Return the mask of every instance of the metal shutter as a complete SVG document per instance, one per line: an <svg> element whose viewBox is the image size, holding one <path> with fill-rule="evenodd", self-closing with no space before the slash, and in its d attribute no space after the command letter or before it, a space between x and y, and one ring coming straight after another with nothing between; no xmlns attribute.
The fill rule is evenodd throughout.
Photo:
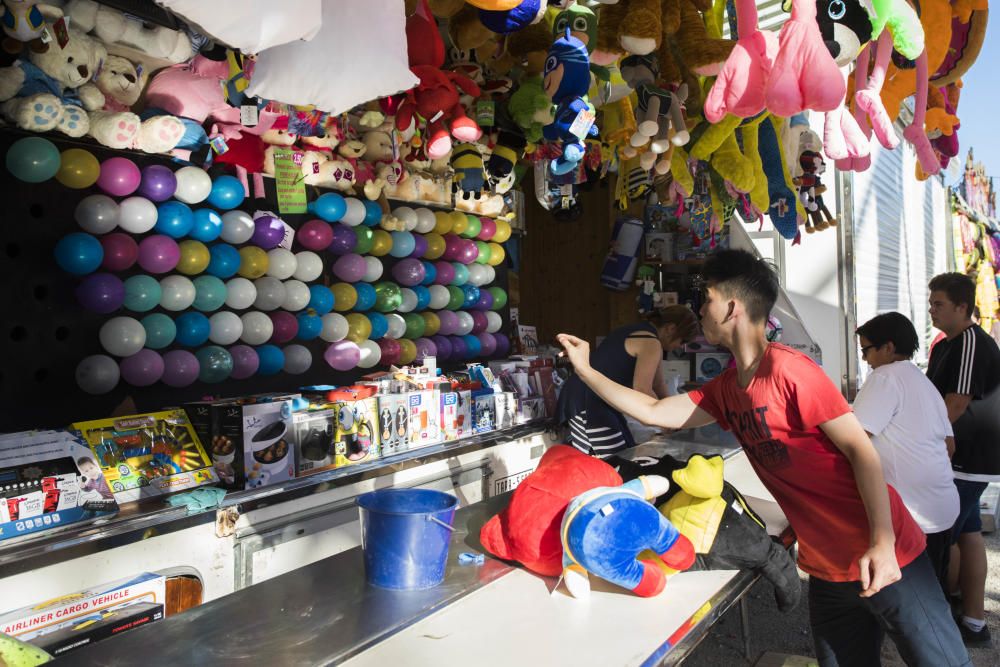
<svg viewBox="0 0 1000 667"><path fill-rule="evenodd" d="M765 30L770 30L777 33L784 22L789 18L789 14L782 9L782 4L781 0L757 0L758 22L760 29ZM730 31L728 20L725 20L723 28L723 38L730 38Z"/></svg>

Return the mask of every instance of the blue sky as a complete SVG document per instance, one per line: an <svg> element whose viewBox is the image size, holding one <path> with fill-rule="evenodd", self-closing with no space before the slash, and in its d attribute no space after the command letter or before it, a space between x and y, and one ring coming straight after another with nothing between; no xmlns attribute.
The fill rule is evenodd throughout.
<svg viewBox="0 0 1000 667"><path fill-rule="evenodd" d="M985 163L989 176L1000 177L1000 88L997 84L997 68L1000 64L1000 11L990 12L985 43L976 62L963 78L963 87L959 105L959 116L961 123L959 138L961 148L960 157L963 165L969 147L973 147L975 160Z"/></svg>

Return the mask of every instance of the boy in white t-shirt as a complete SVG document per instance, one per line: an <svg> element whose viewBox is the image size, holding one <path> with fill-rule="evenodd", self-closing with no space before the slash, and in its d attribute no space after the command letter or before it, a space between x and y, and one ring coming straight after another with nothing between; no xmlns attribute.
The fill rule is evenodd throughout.
<svg viewBox="0 0 1000 667"><path fill-rule="evenodd" d="M941 395L920 369L910 361L918 346L917 334L911 322L900 313L890 312L875 317L857 329L863 358L873 370L853 402L854 413L871 438L881 458L885 480L898 491L910 513L927 536L927 552L947 596L946 585L952 527L959 511L959 499L950 462L954 446L952 427Z"/></svg>

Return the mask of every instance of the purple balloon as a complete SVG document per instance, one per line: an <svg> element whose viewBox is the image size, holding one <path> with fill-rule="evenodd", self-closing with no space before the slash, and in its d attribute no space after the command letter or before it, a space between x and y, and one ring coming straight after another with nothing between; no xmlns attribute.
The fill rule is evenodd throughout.
<svg viewBox="0 0 1000 667"><path fill-rule="evenodd" d="M192 352L185 350L172 350L163 355L163 361L164 367L161 380L165 384L171 387L178 388L188 386L198 379L200 365L196 357Z"/></svg>
<svg viewBox="0 0 1000 667"><path fill-rule="evenodd" d="M449 261L457 261L462 239L454 233L449 233L444 235L446 245L442 259Z"/></svg>
<svg viewBox="0 0 1000 667"><path fill-rule="evenodd" d="M345 255L352 252L357 245L357 233L352 227L342 223L333 225L332 232L332 239L327 246L327 250L332 253L338 255Z"/></svg>
<svg viewBox="0 0 1000 667"><path fill-rule="evenodd" d="M291 341L298 334L298 321L295 316L288 312L283 310L279 310L269 313L273 326L273 332L269 342L280 345Z"/></svg>
<svg viewBox="0 0 1000 667"><path fill-rule="evenodd" d="M161 379L165 370L165 362L159 353L149 349L142 349L137 353L123 359L120 363L121 378L127 383L136 387L144 387L152 385Z"/></svg>
<svg viewBox="0 0 1000 667"><path fill-rule="evenodd" d="M111 313L122 306L125 296L125 290L123 282L116 276L106 273L94 273L85 277L76 290L77 299L84 308L98 313L105 314Z"/></svg>
<svg viewBox="0 0 1000 667"><path fill-rule="evenodd" d="M360 361L361 357L361 352L359 347L355 343L344 340L330 345L324 353L324 358L331 367L339 371L348 371L354 369Z"/></svg>
<svg viewBox="0 0 1000 667"><path fill-rule="evenodd" d="M175 268L180 258L179 246L175 240L167 236L158 234L146 237L138 245L138 262L141 268L149 273L158 274L165 273Z"/></svg>
<svg viewBox="0 0 1000 667"><path fill-rule="evenodd" d="M467 265L471 264L479 257L479 250L474 241L467 239L460 239L460 246L456 256L457 261Z"/></svg>
<svg viewBox="0 0 1000 667"><path fill-rule="evenodd" d="M416 360L422 360L429 357L437 357L437 348L434 342L428 338L423 337L413 341L417 351Z"/></svg>
<svg viewBox="0 0 1000 667"><path fill-rule="evenodd" d="M452 357L456 360L463 360L468 358L468 348L464 340L459 336L448 336L452 346Z"/></svg>
<svg viewBox="0 0 1000 667"><path fill-rule="evenodd" d="M392 273L395 280L400 284L406 287L411 287L419 284L425 279L425 270L423 265L420 260L411 257L400 260L392 269Z"/></svg>
<svg viewBox="0 0 1000 667"><path fill-rule="evenodd" d="M365 274L367 266L365 259L361 256L353 253L339 257L335 262L333 266L333 272L342 281L351 283L361 281Z"/></svg>
<svg viewBox="0 0 1000 667"><path fill-rule="evenodd" d="M497 347L497 341L493 334L483 332L476 335L481 345L481 352L482 356L487 358L491 357L496 353Z"/></svg>
<svg viewBox="0 0 1000 667"><path fill-rule="evenodd" d="M458 317L454 311L446 310L436 312L440 322L439 333L442 335L450 335L455 333L459 325L459 321Z"/></svg>
<svg viewBox="0 0 1000 667"><path fill-rule="evenodd" d="M477 335L485 332L488 326L488 319L484 312L480 311L474 311L470 313L473 320L473 327L471 333Z"/></svg>
<svg viewBox="0 0 1000 667"><path fill-rule="evenodd" d="M509 339L505 334L498 333L492 334L496 341L496 351L494 357L499 358L506 357L510 351L510 347L511 347Z"/></svg>
<svg viewBox="0 0 1000 667"><path fill-rule="evenodd" d="M250 240L251 243L266 250L272 249L278 246L284 238L285 234L285 230L284 223L276 217L268 215L262 215L254 219L254 231Z"/></svg>
<svg viewBox="0 0 1000 667"><path fill-rule="evenodd" d="M422 258L428 247L427 239L421 234L413 234L414 242L414 250L410 256L417 258Z"/></svg>
<svg viewBox="0 0 1000 667"><path fill-rule="evenodd" d="M240 344L228 349L233 360L233 369L230 377L234 379L245 379L251 377L257 372L259 365L259 358L257 353L252 347Z"/></svg>
<svg viewBox="0 0 1000 667"><path fill-rule="evenodd" d="M494 300L492 294L486 288L481 289L479 298L473 308L478 311L486 311L491 309Z"/></svg>
<svg viewBox="0 0 1000 667"><path fill-rule="evenodd" d="M445 335L436 335L430 338L437 350L437 357L438 361L448 361L452 356L452 346L450 341Z"/></svg>
<svg viewBox="0 0 1000 667"><path fill-rule="evenodd" d="M100 174L96 184L101 190L112 196L123 197L134 193L141 183L141 172L131 159L120 157L111 157L100 164Z"/></svg>
<svg viewBox="0 0 1000 667"><path fill-rule="evenodd" d="M141 174L141 182L137 193L152 201L162 202L171 198L176 190L177 183L175 175L168 167L161 165L150 165L143 168Z"/></svg>
<svg viewBox="0 0 1000 667"><path fill-rule="evenodd" d="M137 260L139 251L137 242L129 235L117 231L103 236L100 240L104 253L101 267L109 271L123 271L129 269Z"/></svg>
<svg viewBox="0 0 1000 667"><path fill-rule="evenodd" d="M446 261L435 261L436 274L435 283L442 285L449 285L454 281L455 275L455 270L451 263Z"/></svg>

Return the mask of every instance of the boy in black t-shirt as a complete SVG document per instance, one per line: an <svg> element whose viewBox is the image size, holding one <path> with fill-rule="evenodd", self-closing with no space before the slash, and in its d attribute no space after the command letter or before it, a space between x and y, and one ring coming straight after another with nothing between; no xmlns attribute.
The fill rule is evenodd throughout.
<svg viewBox="0 0 1000 667"><path fill-rule="evenodd" d="M958 582L962 595L963 616L960 625L966 644L972 647L991 646L991 639L985 623L984 601L987 566L985 546L982 538L979 499L989 482L1000 481L1000 349L990 335L971 321L975 298L975 282L959 272L937 275L930 283L929 311L934 325L946 335L932 349L926 374L944 398L954 430L955 448L952 464L960 499L960 512L953 531L953 537L958 546L959 558L952 558L952 565L958 564Z"/></svg>

